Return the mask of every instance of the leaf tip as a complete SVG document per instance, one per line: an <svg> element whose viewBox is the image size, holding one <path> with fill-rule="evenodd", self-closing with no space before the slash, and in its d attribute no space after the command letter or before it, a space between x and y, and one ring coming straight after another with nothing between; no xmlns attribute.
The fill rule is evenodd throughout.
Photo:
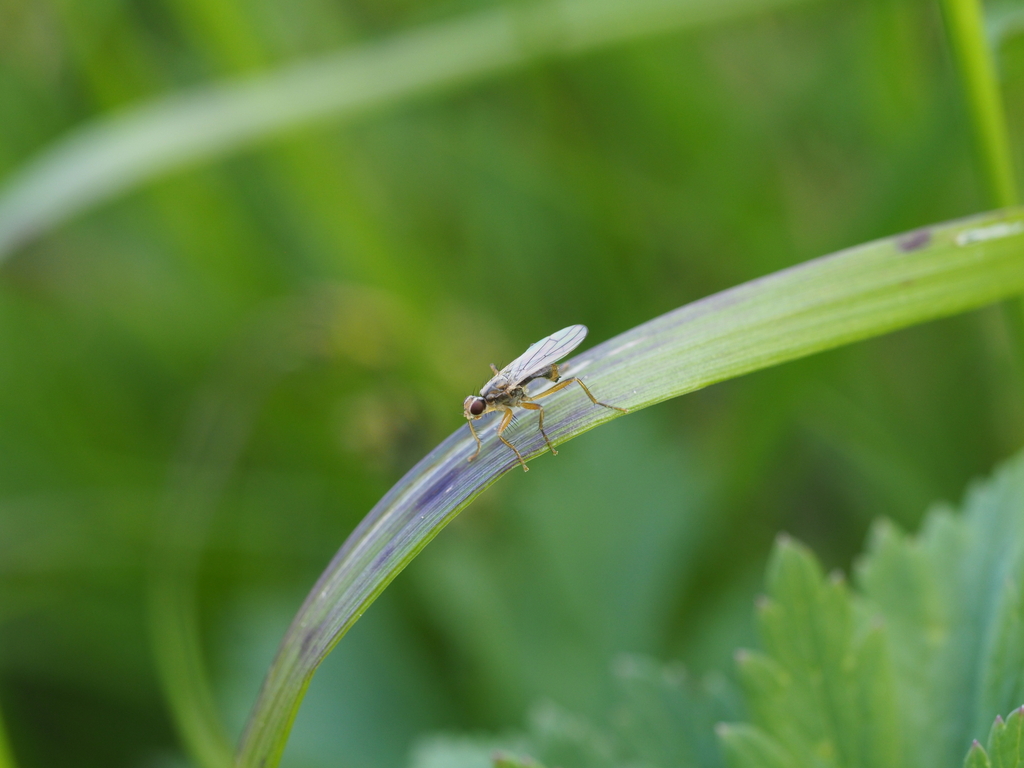
<svg viewBox="0 0 1024 768"><path fill-rule="evenodd" d="M991 764L986 751L977 739L974 739L968 751L964 761L964 768L988 768Z"/></svg>
<svg viewBox="0 0 1024 768"><path fill-rule="evenodd" d="M1005 720L1007 725L1012 725L1016 728L1019 728L1022 720L1024 720L1024 704L1022 706L1014 709L1008 714Z"/></svg>

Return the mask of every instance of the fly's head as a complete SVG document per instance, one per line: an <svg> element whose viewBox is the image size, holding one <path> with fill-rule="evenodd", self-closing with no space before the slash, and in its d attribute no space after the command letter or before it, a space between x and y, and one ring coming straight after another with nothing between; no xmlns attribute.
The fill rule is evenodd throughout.
<svg viewBox="0 0 1024 768"><path fill-rule="evenodd" d="M464 402L464 415L467 420L474 420L479 418L485 413L487 406L485 399L480 396L468 396Z"/></svg>

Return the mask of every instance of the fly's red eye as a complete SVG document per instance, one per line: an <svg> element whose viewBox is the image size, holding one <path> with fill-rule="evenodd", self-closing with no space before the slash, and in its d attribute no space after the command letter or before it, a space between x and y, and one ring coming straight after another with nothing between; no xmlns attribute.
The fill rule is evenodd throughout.
<svg viewBox="0 0 1024 768"><path fill-rule="evenodd" d="M482 398L478 398L472 402L469 408L471 415L478 416L484 412L485 408L485 403Z"/></svg>

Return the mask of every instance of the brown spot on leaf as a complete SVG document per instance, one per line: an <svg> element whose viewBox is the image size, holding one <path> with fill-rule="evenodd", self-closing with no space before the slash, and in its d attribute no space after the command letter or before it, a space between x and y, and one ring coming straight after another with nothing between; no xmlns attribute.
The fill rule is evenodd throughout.
<svg viewBox="0 0 1024 768"><path fill-rule="evenodd" d="M921 229L906 234L896 239L897 246L900 251L906 253L914 251L924 247L930 243L931 237L930 231L926 229Z"/></svg>

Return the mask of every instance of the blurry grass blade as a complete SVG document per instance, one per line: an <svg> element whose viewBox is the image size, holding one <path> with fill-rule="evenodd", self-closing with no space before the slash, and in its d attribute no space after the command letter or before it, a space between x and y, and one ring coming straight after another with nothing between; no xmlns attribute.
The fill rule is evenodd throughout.
<svg viewBox="0 0 1024 768"><path fill-rule="evenodd" d="M1024 208L939 225L845 250L730 289L656 318L569 360L565 367L567 375L579 375L602 401L636 410L736 376L917 323L963 311L1024 292ZM271 768L278 763L299 704L317 666L381 591L452 518L505 472L517 466L514 455L497 441L493 420L480 430L484 448L475 462L467 462L475 447L467 426L458 430L413 468L382 499L349 537L307 598L286 635L266 679L241 742L237 766ZM547 434L560 443L622 414L595 406L572 387L545 399ZM545 446L531 420L519 419L525 425L510 435L526 458L537 456ZM545 471L558 471L553 461Z"/></svg>
<svg viewBox="0 0 1024 768"><path fill-rule="evenodd" d="M347 293L321 289L288 302L276 303L260 310L196 399L157 523L150 569L149 607L153 650L162 686L182 743L189 756L202 768L224 768L231 764L231 746L215 703L202 651L196 581L208 529L264 401L281 379L305 360L319 354L330 345L325 336Z"/></svg>
<svg viewBox="0 0 1024 768"><path fill-rule="evenodd" d="M1024 8L1012 2L991 5L986 9L985 20L985 32L994 56L998 62L1001 46L1023 31L1024 31Z"/></svg>
<svg viewBox="0 0 1024 768"><path fill-rule="evenodd" d="M969 110L989 197L995 206L1009 206L1018 203L1017 188L1003 102L993 57L985 30L981 0L942 0L943 12Z"/></svg>
<svg viewBox="0 0 1024 768"><path fill-rule="evenodd" d="M342 118L443 88L505 72L541 57L572 55L647 35L720 20L792 3L798 0L636 0L627 4L616 0L558 0L478 13L371 43L329 57L293 65L263 76L227 82L156 100L107 118L101 118L73 132L9 179L0 193L0 260L21 244L83 210L170 170L222 155L285 130L325 117Z"/></svg>
<svg viewBox="0 0 1024 768"><path fill-rule="evenodd" d="M0 712L0 768L15 768L16 764L9 746L6 730L2 716Z"/></svg>

